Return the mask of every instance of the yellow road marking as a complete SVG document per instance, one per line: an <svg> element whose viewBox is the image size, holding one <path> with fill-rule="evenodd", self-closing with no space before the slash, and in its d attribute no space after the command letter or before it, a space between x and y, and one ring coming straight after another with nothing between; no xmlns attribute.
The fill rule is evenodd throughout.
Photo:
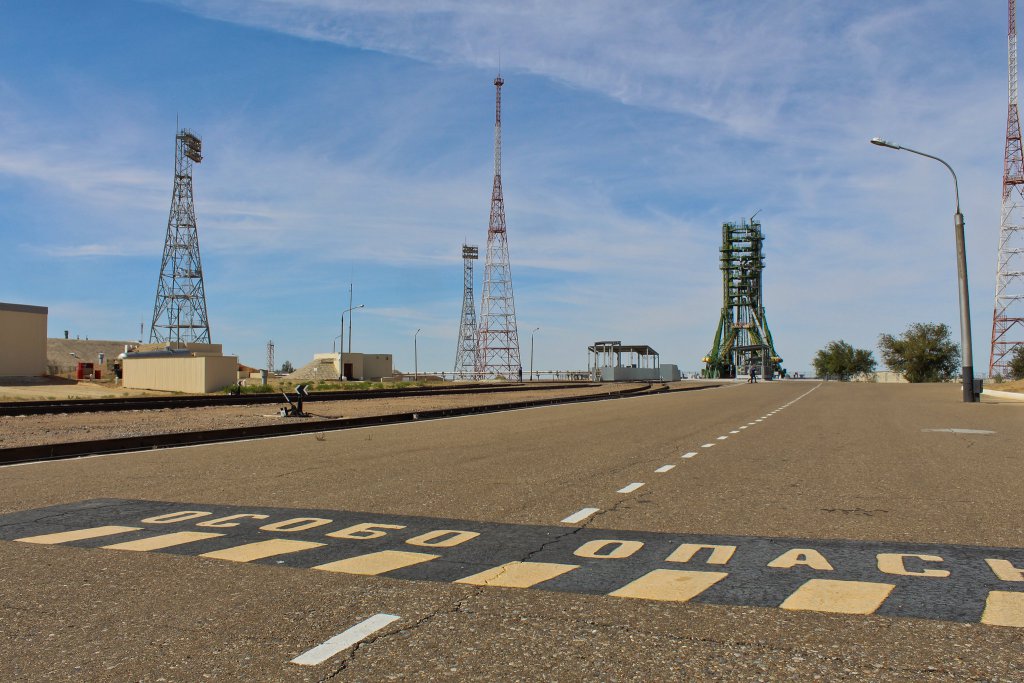
<svg viewBox="0 0 1024 683"><path fill-rule="evenodd" d="M523 588L528 588L578 568L578 565L532 562L510 562L455 581L457 583L484 586L493 586Z"/></svg>
<svg viewBox="0 0 1024 683"><path fill-rule="evenodd" d="M325 545L324 543L300 541L285 539L273 539L265 541L251 543L201 554L201 557L226 560L236 562L248 562L273 556L292 553Z"/></svg>
<svg viewBox="0 0 1024 683"><path fill-rule="evenodd" d="M411 552L386 550L332 562L312 567L313 569L334 572L363 575L377 575L436 559L441 556L432 554Z"/></svg>
<svg viewBox="0 0 1024 683"><path fill-rule="evenodd" d="M102 526L92 528L27 537L14 540L22 542L38 544L56 544L100 537L140 530L140 527L118 526Z"/></svg>
<svg viewBox="0 0 1024 683"><path fill-rule="evenodd" d="M853 581L811 579L798 588L780 605L781 609L814 611L845 614L857 614L866 615L874 613L886 599L894 588L894 584Z"/></svg>
<svg viewBox="0 0 1024 683"><path fill-rule="evenodd" d="M111 549L131 551L152 551L189 543L210 538L223 536L225 534L208 532L176 532L142 539L103 546L106 549Z"/></svg>
<svg viewBox="0 0 1024 683"><path fill-rule="evenodd" d="M609 594L610 596L664 601L685 602L698 595L728 576L726 572L707 572L658 569L652 571Z"/></svg>
<svg viewBox="0 0 1024 683"><path fill-rule="evenodd" d="M1008 626L1024 628L1024 592L990 591L987 598L985 608L981 618L981 623L999 626Z"/></svg>

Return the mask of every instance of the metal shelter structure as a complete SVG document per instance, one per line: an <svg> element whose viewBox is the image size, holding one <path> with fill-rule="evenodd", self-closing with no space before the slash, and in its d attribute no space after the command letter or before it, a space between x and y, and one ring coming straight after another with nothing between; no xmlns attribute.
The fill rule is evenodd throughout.
<svg viewBox="0 0 1024 683"><path fill-rule="evenodd" d="M623 345L621 341L597 341L588 347L588 366L592 370L603 367L617 367L647 369L658 369L660 365L660 354L648 345ZM623 355L626 355L626 364L623 363Z"/></svg>
<svg viewBox="0 0 1024 683"><path fill-rule="evenodd" d="M463 270L463 302L454 370L456 377L471 378L476 374L478 334L474 292L474 261L478 259L478 246L462 244Z"/></svg>
<svg viewBox="0 0 1024 683"><path fill-rule="evenodd" d="M522 379L522 370L509 255L501 174L501 91L504 81L499 74L493 82L496 88L496 108L494 154L494 173L478 335L476 373L483 378Z"/></svg>
<svg viewBox="0 0 1024 683"><path fill-rule="evenodd" d="M194 205L192 175L193 165L202 162L202 140L192 130L182 129L176 135L175 174L171 205L151 325L150 343L211 343Z"/></svg>
<svg viewBox="0 0 1024 683"><path fill-rule="evenodd" d="M712 349L703 359L705 366L703 376L713 378L729 378L748 373L753 366L766 380L781 372L782 359L775 351L771 333L768 327L763 304L762 273L764 266L763 243L764 239L760 223L752 217L749 221L743 220L739 223L723 223L720 253L720 266L723 278L723 306Z"/></svg>
<svg viewBox="0 0 1024 683"><path fill-rule="evenodd" d="M1018 102L1017 37L1015 0L1008 0L1008 84L1009 98L1005 147L1000 230L998 248L994 309L989 369L989 377L1007 375L1011 358L1015 348L1024 344L1024 159Z"/></svg>

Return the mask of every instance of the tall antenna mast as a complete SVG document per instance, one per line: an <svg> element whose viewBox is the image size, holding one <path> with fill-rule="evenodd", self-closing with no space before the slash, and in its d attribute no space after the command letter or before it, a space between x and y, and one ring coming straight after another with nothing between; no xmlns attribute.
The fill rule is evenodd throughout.
<svg viewBox="0 0 1024 683"><path fill-rule="evenodd" d="M1000 231L997 266L989 376L1006 376L1009 372L1009 363L1015 348L1024 344L1024 159L1018 103L1017 41L1015 0L1008 0L1008 112L1005 148Z"/></svg>
<svg viewBox="0 0 1024 683"><path fill-rule="evenodd" d="M477 337L478 331L474 295L474 261L478 259L478 246L462 244L462 255L464 266L464 288L463 302L454 372L456 376L471 377L475 375L477 358Z"/></svg>
<svg viewBox="0 0 1024 683"><path fill-rule="evenodd" d="M504 81L499 74L493 82L496 88L496 104L494 162L494 176L480 314L481 319L478 336L477 374L490 378L521 379L522 370L509 257L501 175L501 91Z"/></svg>
<svg viewBox="0 0 1024 683"><path fill-rule="evenodd" d="M182 128L176 134L175 174L171 205L151 326L150 343L177 343L187 342L210 343L210 334L192 190L192 167L202 161L202 141L194 131Z"/></svg>
<svg viewBox="0 0 1024 683"><path fill-rule="evenodd" d="M269 374L275 372L275 345L272 340L268 340L266 347L266 368Z"/></svg>

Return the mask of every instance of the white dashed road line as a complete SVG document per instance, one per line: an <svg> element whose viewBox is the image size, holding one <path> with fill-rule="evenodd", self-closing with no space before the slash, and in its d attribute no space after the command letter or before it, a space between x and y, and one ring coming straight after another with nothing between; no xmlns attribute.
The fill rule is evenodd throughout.
<svg viewBox="0 0 1024 683"><path fill-rule="evenodd" d="M710 448L714 446L716 444L712 443L705 443L707 444L702 444L701 448Z"/></svg>
<svg viewBox="0 0 1024 683"><path fill-rule="evenodd" d="M597 508L588 507L580 510L561 520L562 523L577 523L585 520L601 510Z"/></svg>
<svg viewBox="0 0 1024 683"><path fill-rule="evenodd" d="M665 465L656 469L655 472L658 473L664 473L669 471L675 467L675 465L669 464L670 465Z"/></svg>
<svg viewBox="0 0 1024 683"><path fill-rule="evenodd" d="M697 455L697 452L687 452L680 457L688 459Z"/></svg>
<svg viewBox="0 0 1024 683"><path fill-rule="evenodd" d="M320 664L341 651L359 642L397 620L401 618L395 615L380 613L367 619L294 658L290 663L305 666L312 666Z"/></svg>
<svg viewBox="0 0 1024 683"><path fill-rule="evenodd" d="M617 493L626 494L633 492L642 487L645 484L642 482L635 482L629 484L621 489L618 490Z"/></svg>

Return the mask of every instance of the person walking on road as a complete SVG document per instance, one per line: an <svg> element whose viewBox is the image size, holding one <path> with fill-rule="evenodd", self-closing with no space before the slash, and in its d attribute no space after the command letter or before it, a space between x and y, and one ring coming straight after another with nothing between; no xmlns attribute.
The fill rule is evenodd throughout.
<svg viewBox="0 0 1024 683"><path fill-rule="evenodd" d="M754 365L750 365L749 372L749 376L748 383L757 383L756 373L756 369Z"/></svg>

